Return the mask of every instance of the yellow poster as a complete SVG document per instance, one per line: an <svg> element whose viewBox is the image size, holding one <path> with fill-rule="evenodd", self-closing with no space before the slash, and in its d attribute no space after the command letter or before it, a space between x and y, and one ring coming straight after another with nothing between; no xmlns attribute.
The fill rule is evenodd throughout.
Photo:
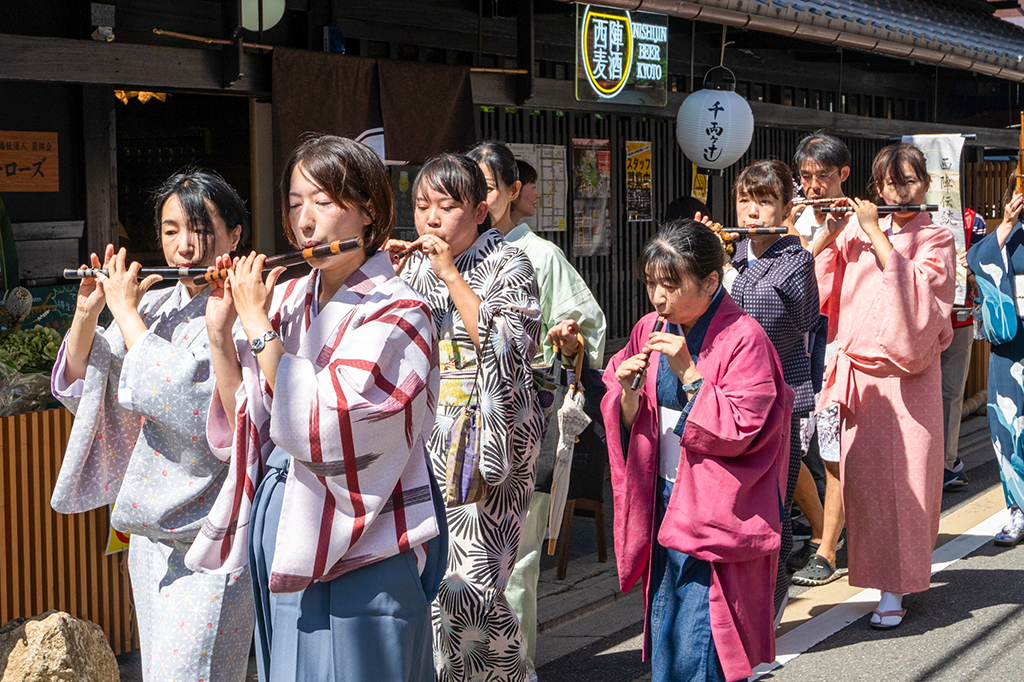
<svg viewBox="0 0 1024 682"><path fill-rule="evenodd" d="M652 221L652 198L651 143L646 141L626 141L626 191L628 221Z"/></svg>
<svg viewBox="0 0 1024 682"><path fill-rule="evenodd" d="M692 167L691 197L697 199L706 204L708 196L708 177L706 174L698 173L698 166L694 163Z"/></svg>
<svg viewBox="0 0 1024 682"><path fill-rule="evenodd" d="M128 549L130 535L116 530L111 525L109 532L107 546L105 554L108 555ZM110 509L112 513L114 505L110 504Z"/></svg>

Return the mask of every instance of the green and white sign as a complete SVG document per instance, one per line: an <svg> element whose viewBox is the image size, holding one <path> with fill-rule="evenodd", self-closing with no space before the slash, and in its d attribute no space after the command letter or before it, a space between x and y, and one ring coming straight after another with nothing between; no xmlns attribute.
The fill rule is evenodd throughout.
<svg viewBox="0 0 1024 682"><path fill-rule="evenodd" d="M668 53L668 21L665 15L609 8L593 5L577 5L577 57L576 100L583 101L663 106L667 103Z"/></svg>

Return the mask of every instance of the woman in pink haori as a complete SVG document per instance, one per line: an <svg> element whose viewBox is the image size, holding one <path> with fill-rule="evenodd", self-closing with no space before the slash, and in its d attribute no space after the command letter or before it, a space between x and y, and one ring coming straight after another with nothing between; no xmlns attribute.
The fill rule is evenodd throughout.
<svg viewBox="0 0 1024 682"><path fill-rule="evenodd" d="M849 584L880 589L883 595L871 618L871 626L883 630L899 626L904 616L902 595L929 588L932 552L938 531L944 463L940 354L953 338L950 318L954 288L955 251L951 232L933 225L928 213L896 213L879 220L877 207L869 201L839 199L856 213L859 223L846 226L846 218L831 220L813 244L822 312L838 324L829 326L839 349L828 365L818 410L839 404L841 424L841 479L849 542ZM881 200L890 205L922 204L930 182L922 152L911 144L895 144L880 151L872 165L872 181Z"/></svg>
<svg viewBox="0 0 1024 682"><path fill-rule="evenodd" d="M627 346L612 358L603 377L608 390L601 404L606 429L614 495L614 539L621 589L627 592L642 578L646 609L644 655L651 660L653 682L712 682L743 680L752 674L752 666L774 659L773 603L789 452L790 420L795 393L786 385L778 356L763 328L737 306L721 285L724 253L717 236L707 226L692 220L676 220L662 227L646 246L636 267L656 311L642 318L633 329ZM635 375L646 370L646 379L634 390Z"/></svg>

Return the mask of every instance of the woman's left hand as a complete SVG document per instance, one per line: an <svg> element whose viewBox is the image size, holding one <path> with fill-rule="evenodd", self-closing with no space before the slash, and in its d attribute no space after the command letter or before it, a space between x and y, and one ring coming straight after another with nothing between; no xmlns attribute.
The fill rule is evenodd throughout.
<svg viewBox="0 0 1024 682"><path fill-rule="evenodd" d="M137 262L126 264L126 250L122 247L107 264L108 274L103 283L103 289L107 305L115 319L127 315L136 314L142 298L148 289L163 278L158 275L151 275L138 282L138 273L142 266Z"/></svg>
<svg viewBox="0 0 1024 682"><path fill-rule="evenodd" d="M229 272L227 285L230 289L233 302L243 326L249 336L261 333L268 319L273 287L285 268L281 267L274 268L267 277L266 283L262 280L262 273L266 256L252 252L247 256L239 259L233 270Z"/></svg>
<svg viewBox="0 0 1024 682"><path fill-rule="evenodd" d="M680 336L662 331L652 333L643 351L645 353L656 351L665 356L673 373L684 383L691 383L701 376L693 361L684 336Z"/></svg>

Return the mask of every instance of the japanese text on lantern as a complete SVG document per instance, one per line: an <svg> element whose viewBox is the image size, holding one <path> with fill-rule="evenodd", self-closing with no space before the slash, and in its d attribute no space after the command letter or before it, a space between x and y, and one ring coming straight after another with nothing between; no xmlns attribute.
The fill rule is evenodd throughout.
<svg viewBox="0 0 1024 682"><path fill-rule="evenodd" d="M725 130L717 121L718 113L726 110L717 99L714 104L707 110L713 113L713 121L705 131L710 143L703 151L704 160L708 162L714 162L718 160L722 152L721 148L716 145L717 141L721 138Z"/></svg>
<svg viewBox="0 0 1024 682"><path fill-rule="evenodd" d="M59 192L58 155L58 136L56 132L0 131L0 192Z"/></svg>

